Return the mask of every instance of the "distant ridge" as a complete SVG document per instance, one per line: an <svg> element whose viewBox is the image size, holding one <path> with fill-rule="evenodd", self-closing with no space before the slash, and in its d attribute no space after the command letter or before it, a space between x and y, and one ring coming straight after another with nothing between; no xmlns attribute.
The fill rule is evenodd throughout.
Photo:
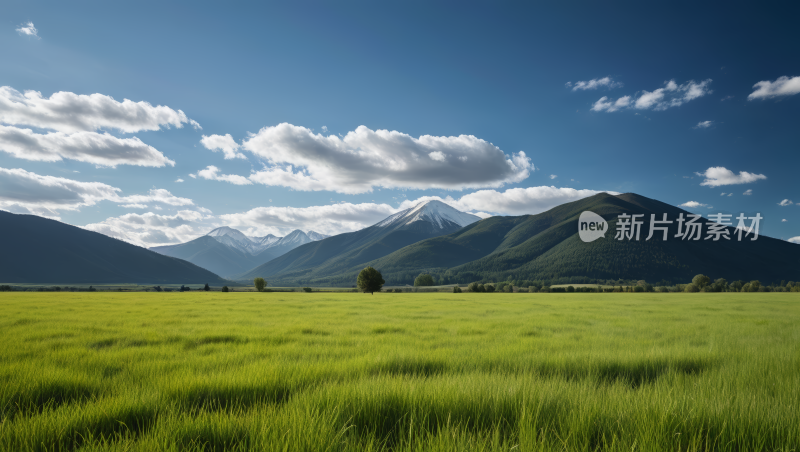
<svg viewBox="0 0 800 452"><path fill-rule="evenodd" d="M352 285L356 279L350 277L355 268L362 267L364 263L377 259L403 247L428 238L450 233L459 230L464 226L479 220L477 216L462 212L440 201L432 200L394 214L374 225L356 232L341 234L318 241L305 244L287 253L236 277L241 280L251 280L255 277L264 277L274 281L286 281L293 284L301 284L308 281L320 281L320 284Z"/></svg>
<svg viewBox="0 0 800 452"><path fill-rule="evenodd" d="M228 282L212 272L185 261L161 255L143 248L97 233L56 221L32 215L21 215L0 211L0 236L4 237L3 250L0 254L0 283L33 283L88 284L92 283L221 284Z"/></svg>
<svg viewBox="0 0 800 452"><path fill-rule="evenodd" d="M271 234L263 237L251 237L231 227L224 226L214 229L205 235L193 240L181 244L153 247L149 250L168 256L183 259L215 273L227 277L239 274L273 259L303 244L328 237L310 230L308 233L296 229L284 237L277 237Z"/></svg>

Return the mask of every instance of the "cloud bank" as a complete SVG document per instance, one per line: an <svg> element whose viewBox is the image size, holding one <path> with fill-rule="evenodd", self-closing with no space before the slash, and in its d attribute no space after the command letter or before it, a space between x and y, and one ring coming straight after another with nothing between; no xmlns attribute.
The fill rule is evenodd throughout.
<svg viewBox="0 0 800 452"><path fill-rule="evenodd" d="M317 134L306 128L283 123L273 127L266 127L244 141L241 147L266 161L269 165L248 177L251 181L265 185L283 186L302 191L328 190L351 194L370 192L376 187L392 188L461 190L475 188L494 188L526 179L535 168L524 152L520 151L509 156L497 147L488 142L470 135L443 137L424 135L418 138L396 131L374 130L361 126L342 137Z"/></svg>

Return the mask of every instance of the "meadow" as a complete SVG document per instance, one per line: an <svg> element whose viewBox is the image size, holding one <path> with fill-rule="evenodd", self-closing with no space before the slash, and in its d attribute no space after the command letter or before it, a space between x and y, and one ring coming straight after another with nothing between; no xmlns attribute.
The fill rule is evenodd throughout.
<svg viewBox="0 0 800 452"><path fill-rule="evenodd" d="M0 293L0 450L129 450L376 451L437 450L514 451L800 451L800 293L657 294L653 293L554 294L472 293L229 293L192 291L184 293Z"/></svg>

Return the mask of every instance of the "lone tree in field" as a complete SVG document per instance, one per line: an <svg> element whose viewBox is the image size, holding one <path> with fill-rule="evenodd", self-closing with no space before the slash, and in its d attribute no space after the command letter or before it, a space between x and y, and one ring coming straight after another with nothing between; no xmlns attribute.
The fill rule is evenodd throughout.
<svg viewBox="0 0 800 452"><path fill-rule="evenodd" d="M372 267L366 267L358 274L357 283L358 288L364 292L369 292L373 295L375 291L380 291L385 282L380 272Z"/></svg>
<svg viewBox="0 0 800 452"><path fill-rule="evenodd" d="M203 289L205 291L210 291L210 288L208 284L206 283Z"/></svg>
<svg viewBox="0 0 800 452"><path fill-rule="evenodd" d="M415 279L414 284L414 286L434 286L435 282L433 278L430 274L421 274Z"/></svg>
<svg viewBox="0 0 800 452"><path fill-rule="evenodd" d="M258 277L254 279L254 284L257 291L262 292L263 292L267 284L267 283L263 278L259 277Z"/></svg>

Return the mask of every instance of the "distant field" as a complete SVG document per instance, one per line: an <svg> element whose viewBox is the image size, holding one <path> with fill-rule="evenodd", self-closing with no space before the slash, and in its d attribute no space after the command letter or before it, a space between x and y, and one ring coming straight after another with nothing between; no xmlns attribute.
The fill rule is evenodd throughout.
<svg viewBox="0 0 800 452"><path fill-rule="evenodd" d="M650 294L503 294L203 293L106 293L0 293L0 450L218 450L361 451L365 450L618 451L797 451L800 444L800 293Z"/></svg>

